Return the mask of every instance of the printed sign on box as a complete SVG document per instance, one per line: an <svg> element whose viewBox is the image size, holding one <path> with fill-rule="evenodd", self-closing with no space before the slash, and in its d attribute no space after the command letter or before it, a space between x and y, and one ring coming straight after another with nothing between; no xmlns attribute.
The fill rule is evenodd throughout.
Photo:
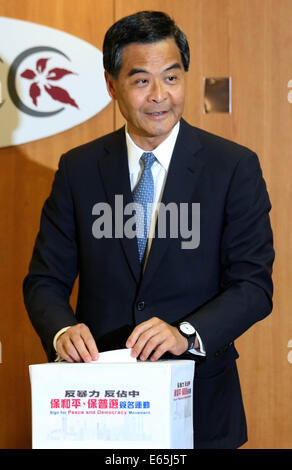
<svg viewBox="0 0 292 470"><path fill-rule="evenodd" d="M189 360L169 360L167 361L127 363L98 363L84 364L54 363L34 365L29 366L32 396L32 426L33 448L126 448L130 449L181 448L193 448L193 388L194 362Z"/></svg>

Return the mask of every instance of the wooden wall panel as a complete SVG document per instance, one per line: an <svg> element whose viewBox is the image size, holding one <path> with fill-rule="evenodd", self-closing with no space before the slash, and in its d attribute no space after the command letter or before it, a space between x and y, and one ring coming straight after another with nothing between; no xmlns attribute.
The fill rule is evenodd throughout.
<svg viewBox="0 0 292 470"><path fill-rule="evenodd" d="M45 362L46 358L39 340L30 323L23 305L22 292L22 283L27 271L32 252L33 245L39 226L41 208L50 190L54 174L61 154L73 147L94 139L114 129L114 106L111 102L105 109L85 123L59 134L27 144L8 148L0 149L0 195L1 207L0 230L0 279L1 299L0 322L0 340L2 344L2 363L0 369L1 398L0 403L0 448L31 448L30 386L28 372L28 364ZM40 0L14 0L8 1L0 0L0 16L12 17L45 25L70 33L102 49L104 32L113 22L113 2L109 0L51 0L47 2ZM72 304L76 301L76 286L72 296Z"/></svg>
<svg viewBox="0 0 292 470"><path fill-rule="evenodd" d="M249 60L249 73L254 77L254 81L249 80L250 100L246 91L244 98L248 100L247 105L238 95L238 105L242 111L240 117L246 128L246 135L241 130L241 138L250 144L253 138L255 149L259 151L262 165L268 186L272 206L271 217L275 240L276 258L274 269L274 280L275 288L273 314L240 339L242 354L240 365L247 412L250 421L251 435L249 446L264 448L292 448L292 415L291 390L292 368L287 359L288 351L287 344L292 335L291 300L291 207L292 199L291 184L292 108L287 98L288 91L287 85L292 76L292 35L289 21L292 11L292 3L288 0L277 2L267 0L258 4L252 30L249 36L258 38L253 44L249 41L249 52L247 58L254 56L254 60ZM241 2L240 9L244 10L245 2ZM238 10L238 18L242 13ZM251 367L255 371L250 374ZM252 15L251 8L248 16ZM253 352L248 354L250 348Z"/></svg>
<svg viewBox="0 0 292 470"><path fill-rule="evenodd" d="M190 123L248 146L257 152L260 159L273 207L271 216L275 239L276 259L274 271L275 293L273 314L253 327L237 341L240 358L238 362L249 429L249 441L243 448L292 448L292 403L290 396L292 365L288 361L288 342L292 337L291 297L290 288L292 279L291 230L291 218L292 192L291 188L292 104L288 102L288 82L292 77L292 34L291 30L292 0L53 0L46 2L39 0L0 0L0 14L43 24L69 32L101 48L104 33L113 21L138 10L151 9L167 11L186 32L191 48L191 64L187 79L187 98L184 116ZM21 283L26 272L39 222L40 210L49 191L60 154L73 147L119 127L124 121L113 102L97 116L77 127L58 135L25 145L0 150L1 168L0 173L1 223L0 232L0 284L1 288L0 339L2 343L3 362L0 366L1 399L0 404L0 448L19 448L30 447L30 392L27 364L45 361L45 357L38 339L29 322L22 303ZM232 76L232 114L203 114L203 78L210 76Z"/></svg>

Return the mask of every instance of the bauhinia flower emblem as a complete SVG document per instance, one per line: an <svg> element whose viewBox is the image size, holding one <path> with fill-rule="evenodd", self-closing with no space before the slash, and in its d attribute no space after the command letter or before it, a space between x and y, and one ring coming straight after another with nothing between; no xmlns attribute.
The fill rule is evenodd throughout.
<svg viewBox="0 0 292 470"><path fill-rule="evenodd" d="M47 72L46 71L47 63L49 59L47 58L40 58L36 63L36 72L30 69L26 69L20 76L29 80L34 80L30 87L29 93L31 98L36 108L38 105L37 99L41 96L42 88L50 95L52 99L63 103L71 105L78 108L78 105L65 89L57 86L53 86L50 82L58 81L65 76L69 74L74 74L70 71L62 68L53 68Z"/></svg>

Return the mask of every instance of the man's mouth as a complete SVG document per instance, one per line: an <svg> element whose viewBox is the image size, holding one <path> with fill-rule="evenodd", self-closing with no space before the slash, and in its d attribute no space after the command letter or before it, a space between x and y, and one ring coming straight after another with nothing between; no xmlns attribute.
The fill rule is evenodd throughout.
<svg viewBox="0 0 292 470"><path fill-rule="evenodd" d="M168 111L159 111L161 112L156 112L146 113L147 115L152 116L162 116L168 113Z"/></svg>

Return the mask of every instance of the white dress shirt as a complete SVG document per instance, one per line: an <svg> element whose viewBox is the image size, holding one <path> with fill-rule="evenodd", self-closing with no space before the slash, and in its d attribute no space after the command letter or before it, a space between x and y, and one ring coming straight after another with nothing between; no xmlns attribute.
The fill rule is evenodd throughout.
<svg viewBox="0 0 292 470"><path fill-rule="evenodd" d="M152 211L152 217L148 236L148 240L146 248L144 268L145 268L149 254L154 233L158 209L158 205L161 200L166 180L171 159L179 130L180 124L179 121L174 127L168 137L157 147L151 152L157 157L151 168L154 184L154 193ZM127 126L125 126L126 143L127 147L129 172L131 190L133 191L136 185L139 180L143 170L143 165L141 165L140 159L145 150L137 146L132 139L127 131ZM194 354L203 355L206 354L200 337L197 332L198 339L200 346L200 352L194 349L189 351ZM59 336L70 327L66 327L62 329L55 335L53 344L56 350L56 342ZM60 360L58 357L56 360Z"/></svg>

